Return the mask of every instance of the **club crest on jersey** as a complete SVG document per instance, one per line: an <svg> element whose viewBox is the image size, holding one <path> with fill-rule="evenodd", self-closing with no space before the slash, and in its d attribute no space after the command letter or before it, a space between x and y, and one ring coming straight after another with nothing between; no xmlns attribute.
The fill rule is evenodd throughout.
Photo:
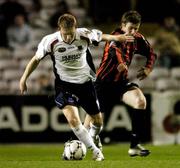
<svg viewBox="0 0 180 168"><path fill-rule="evenodd" d="M62 47L60 48L58 48L58 52L65 52L66 50L66 48Z"/></svg>

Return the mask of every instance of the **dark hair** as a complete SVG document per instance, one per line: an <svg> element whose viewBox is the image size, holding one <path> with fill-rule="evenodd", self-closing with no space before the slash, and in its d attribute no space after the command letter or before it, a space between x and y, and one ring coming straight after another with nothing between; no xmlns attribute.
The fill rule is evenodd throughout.
<svg viewBox="0 0 180 168"><path fill-rule="evenodd" d="M60 16L58 20L58 27L69 28L76 27L77 22L75 17L73 15L69 14L64 14Z"/></svg>
<svg viewBox="0 0 180 168"><path fill-rule="evenodd" d="M131 10L132 11L128 11L124 13L121 19L121 25L122 23L126 23L130 22L134 24L142 23L141 22L141 16L137 11Z"/></svg>

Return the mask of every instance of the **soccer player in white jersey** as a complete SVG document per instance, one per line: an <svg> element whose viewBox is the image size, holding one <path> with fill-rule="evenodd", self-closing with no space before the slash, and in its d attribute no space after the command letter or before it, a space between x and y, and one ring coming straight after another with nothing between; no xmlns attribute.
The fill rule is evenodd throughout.
<svg viewBox="0 0 180 168"><path fill-rule="evenodd" d="M91 31L85 28L76 28L76 20L74 16L69 14L65 14L59 17L58 23L59 31L44 37L39 44L35 56L31 59L26 68L20 80L20 90L22 94L27 90L26 82L31 73L35 70L41 60L49 54L53 62L53 68L55 76L55 101L57 105L63 112L71 128L74 133L88 148L92 150L93 154L93 159L97 161L101 161L105 159L100 149L95 145L92 138L99 134L102 128L103 122L102 115L99 109L95 92L94 87L92 81L91 69L87 62L86 58L89 44L95 42L99 42L103 40L110 41L110 40L117 41L122 41L122 35L116 35L102 34L102 32L98 30L93 30ZM88 134L87 129L83 126L79 116L78 109L80 105L92 118L92 124Z"/></svg>

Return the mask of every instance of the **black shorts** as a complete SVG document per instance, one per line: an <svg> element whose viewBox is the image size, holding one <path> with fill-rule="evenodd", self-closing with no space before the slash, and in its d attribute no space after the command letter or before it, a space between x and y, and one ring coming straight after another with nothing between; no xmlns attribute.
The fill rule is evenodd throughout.
<svg viewBox="0 0 180 168"><path fill-rule="evenodd" d="M67 105L71 105L79 107L80 105L88 114L93 115L98 114L100 111L99 104L98 106L97 96L95 92L95 89L93 84L92 81L89 81L83 84L79 84L71 83L63 81L57 81L59 82L55 82L56 95L55 98L56 105L61 109L62 109Z"/></svg>
<svg viewBox="0 0 180 168"><path fill-rule="evenodd" d="M99 103L100 107L100 111L103 112L109 111L114 105L119 103L124 93L131 89L133 88L131 87L140 87L136 84L135 83L131 83L127 80L128 81L117 82L113 82L111 83L107 82L103 82L96 80L95 85L95 87Z"/></svg>

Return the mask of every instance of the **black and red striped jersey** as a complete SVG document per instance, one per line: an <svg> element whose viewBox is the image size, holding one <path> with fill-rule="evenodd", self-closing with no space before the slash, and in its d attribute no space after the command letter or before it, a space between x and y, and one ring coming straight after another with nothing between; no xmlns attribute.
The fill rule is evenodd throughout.
<svg viewBox="0 0 180 168"><path fill-rule="evenodd" d="M97 71L97 78L98 80L110 82L115 81L119 81L126 80L128 72L126 72L122 74L120 74L117 68L120 63L124 63L125 64L129 67L131 63L132 59L135 54L139 54L146 57L147 61L145 67L152 69L155 62L156 58L157 57L149 43L144 37L141 33L136 33L134 42L128 42L130 43L124 42L124 43L112 41L105 44L104 53L101 62L100 66ZM116 35L120 34L124 34L124 32L119 28L112 33Z"/></svg>

